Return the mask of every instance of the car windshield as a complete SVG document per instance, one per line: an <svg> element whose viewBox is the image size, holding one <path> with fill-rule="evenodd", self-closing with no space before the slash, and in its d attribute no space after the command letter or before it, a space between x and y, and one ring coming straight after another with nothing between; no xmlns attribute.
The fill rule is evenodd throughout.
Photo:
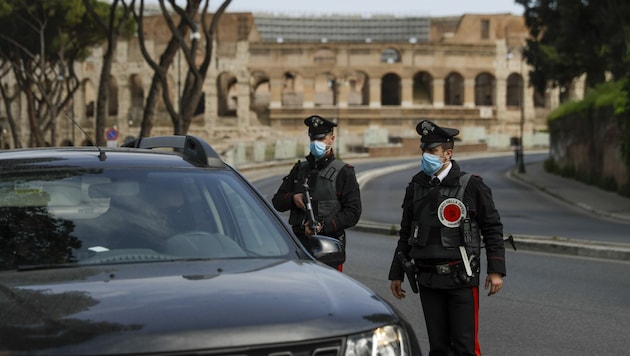
<svg viewBox="0 0 630 356"><path fill-rule="evenodd" d="M253 258L270 258L287 257L290 249L287 230L250 188L228 171L176 170L149 170L143 169L64 170L35 172L3 173L0 179L0 269L68 264L134 263L176 259Z"/></svg>

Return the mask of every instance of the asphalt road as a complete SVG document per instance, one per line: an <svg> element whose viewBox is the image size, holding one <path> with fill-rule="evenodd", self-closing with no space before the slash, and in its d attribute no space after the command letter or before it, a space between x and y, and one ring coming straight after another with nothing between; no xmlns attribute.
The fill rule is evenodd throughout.
<svg viewBox="0 0 630 356"><path fill-rule="evenodd" d="M490 297L480 292L480 339L482 354L490 355L627 355L630 349L627 333L630 325L630 263L606 260L519 251L507 251L508 271L504 287L499 294ZM492 189L507 233L619 241L627 235L628 224L614 222L592 215L547 196L534 189L511 180L505 175L514 165L513 156L465 160L460 162L465 170L480 174ZM428 343L419 298L408 289L407 299L400 301L391 296L387 275L397 237L351 230L348 234L347 261L344 266L345 273L360 281L391 302L409 318L427 355ZM362 218L375 221L399 223L403 189L417 168L409 170L374 178L364 185L362 190L363 212ZM256 181L255 185L270 199L280 183L283 174ZM355 163L358 172L383 166L384 162ZM545 155L533 156L528 154L527 160L544 159ZM387 164L400 164L409 160L389 160Z"/></svg>
<svg viewBox="0 0 630 356"><path fill-rule="evenodd" d="M627 222L615 221L592 214L580 208L566 204L538 190L508 178L506 173L514 167L514 159L512 155L498 157L469 159L461 160L459 163L463 170L480 175L492 190L496 206L500 213L504 227L504 234L561 237L597 241L626 242L630 226ZM404 188L419 169L415 167L371 179L362 188L362 198L363 208L362 219L391 224L399 224L401 216L401 204L404 194ZM547 158L547 154L527 155L528 162L541 161Z"/></svg>
<svg viewBox="0 0 630 356"><path fill-rule="evenodd" d="M480 288L480 317L479 334L482 354L502 356L617 355L628 355L630 344L627 334L630 329L630 269L630 263L520 251L507 251L507 275L501 292L489 298ZM387 274L396 242L396 237L350 231L347 240L347 261L344 265L344 272L361 282L389 301L411 321L424 351L428 355L428 341L418 295L407 288L407 297L403 300L398 300L391 296Z"/></svg>

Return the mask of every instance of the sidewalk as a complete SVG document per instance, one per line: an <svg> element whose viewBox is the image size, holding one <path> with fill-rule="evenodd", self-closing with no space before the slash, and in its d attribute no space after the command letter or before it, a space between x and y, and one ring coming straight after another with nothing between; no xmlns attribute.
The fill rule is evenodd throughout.
<svg viewBox="0 0 630 356"><path fill-rule="evenodd" d="M630 222L630 199L572 179L566 178L546 172L542 161L525 165L525 173L519 173L516 169L508 173L509 177L535 187L544 192L558 199L597 215L625 222ZM630 261L630 243L612 243L541 237L525 236L514 237L517 242L517 248L536 251L600 258L617 260Z"/></svg>
<svg viewBox="0 0 630 356"><path fill-rule="evenodd" d="M536 187L542 191L559 199L598 215L620 220L625 221L630 221L630 199L615 193L606 191L596 187L588 185L573 179L569 179L546 172L541 161L537 163L525 164L525 173L519 173L516 169L511 172L511 176L523 182Z"/></svg>

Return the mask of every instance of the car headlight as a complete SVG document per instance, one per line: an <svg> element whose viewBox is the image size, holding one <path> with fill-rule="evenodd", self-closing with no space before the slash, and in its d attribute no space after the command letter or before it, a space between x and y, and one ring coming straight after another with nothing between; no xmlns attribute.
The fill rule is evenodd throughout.
<svg viewBox="0 0 630 356"><path fill-rule="evenodd" d="M387 325L368 332L352 335L347 338L345 356L400 356L409 355L408 344L409 346L407 332L401 326L395 325Z"/></svg>

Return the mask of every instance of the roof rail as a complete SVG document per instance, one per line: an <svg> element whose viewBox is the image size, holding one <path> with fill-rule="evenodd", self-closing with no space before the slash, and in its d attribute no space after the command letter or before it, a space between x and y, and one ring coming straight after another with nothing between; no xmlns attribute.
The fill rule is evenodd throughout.
<svg viewBox="0 0 630 356"><path fill-rule="evenodd" d="M227 167L220 157L212 147L205 141L197 136L187 135L173 135L167 136L141 137L122 145L122 147L141 148L149 149L158 148L172 148L182 153L183 158L187 161L205 166L217 168Z"/></svg>

